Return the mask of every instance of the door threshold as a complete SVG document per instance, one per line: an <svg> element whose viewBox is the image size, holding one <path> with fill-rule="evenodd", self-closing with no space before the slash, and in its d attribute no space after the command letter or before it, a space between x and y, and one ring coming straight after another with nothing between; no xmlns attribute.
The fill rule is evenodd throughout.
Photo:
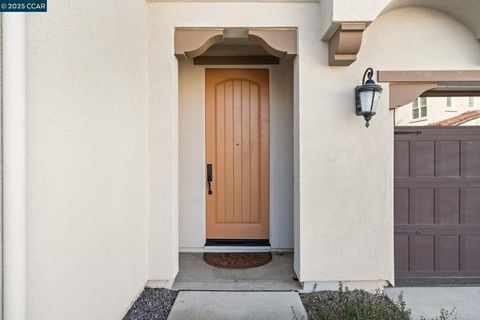
<svg viewBox="0 0 480 320"><path fill-rule="evenodd" d="M271 252L271 246L205 246L204 248L204 252L218 252L216 253L225 252L233 252L231 253L239 252L237 253L246 252Z"/></svg>
<svg viewBox="0 0 480 320"><path fill-rule="evenodd" d="M206 246L233 246L235 247L246 246L250 247L255 246L270 246L270 243L268 239L206 239L205 247Z"/></svg>

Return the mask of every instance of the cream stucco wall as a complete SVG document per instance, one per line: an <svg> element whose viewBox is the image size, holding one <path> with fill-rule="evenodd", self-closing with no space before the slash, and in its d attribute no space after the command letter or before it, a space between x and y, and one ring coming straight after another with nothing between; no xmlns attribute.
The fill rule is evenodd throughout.
<svg viewBox="0 0 480 320"><path fill-rule="evenodd" d="M165 44L161 48L157 43L151 53L152 100L151 109L161 108L169 114L174 114L178 105L175 82L177 63L172 57L174 27L250 26L255 27L298 27L298 53L294 72L295 86L295 119L298 123L298 141L296 169L295 220L296 271L302 281L370 281L374 283L384 280L393 281L393 113L388 111L388 88L381 100L378 111L369 129L365 129L363 120L354 114L353 88L360 83L363 72L369 66L379 69L465 69L478 68L480 47L472 33L451 16L437 11L420 8L399 9L383 15L367 29L357 62L349 67L328 67L327 62L328 44L319 40L321 36L318 14L321 5L313 3L251 3L247 6L241 3L151 3L150 8L150 41ZM163 121L159 113L152 121L162 124L165 134L176 130L176 123L171 122L172 116ZM151 211L151 216L174 218L175 212ZM162 257L173 261L177 259L177 253L169 242L168 255ZM151 262L151 275L165 268L161 263ZM173 143L163 147L168 155L178 151ZM170 225L163 228L171 239L175 237ZM164 205L175 210L175 196ZM150 241L159 242L163 238L152 236ZM152 192L150 197L161 198L160 194ZM168 162L168 171L175 165ZM151 250L151 256L161 255ZM161 163L151 157L152 163Z"/></svg>
<svg viewBox="0 0 480 320"><path fill-rule="evenodd" d="M109 319L121 317L147 280L173 280L178 271L179 229L179 134L178 63L173 53L174 27L298 27L298 53L293 69L294 107L294 176L293 180L295 269L301 281L347 281L380 283L385 280L393 281L393 112L388 111L387 87L369 129L365 129L363 119L354 114L353 88L360 83L365 68L406 70L425 69L478 69L480 62L480 44L465 26L445 13L423 8L398 9L382 15L367 28L357 61L351 67L331 67L327 65L328 44L321 41L321 3L171 3L69 1L51 0L48 13L27 15L27 239L28 319ZM289 181L278 182L281 188Z"/></svg>
<svg viewBox="0 0 480 320"><path fill-rule="evenodd" d="M283 60L282 64L271 66L270 71L270 241L273 249L287 249L294 248L294 133L293 129L294 96L293 63Z"/></svg>
<svg viewBox="0 0 480 320"><path fill-rule="evenodd" d="M473 0L457 0L453 1L449 0L378 0L374 1L356 0L320 0L320 13L321 17L320 26L321 33L324 39L329 39L342 22L365 22L368 24L372 22L381 15L390 11L407 7L416 7L432 9L447 13L456 19L460 21L471 30L477 39L480 39L480 21L478 18L478 12L480 9L480 2Z"/></svg>
<svg viewBox="0 0 480 320"><path fill-rule="evenodd" d="M48 13L27 14L27 262L27 319L121 319L148 280L147 235L147 152L147 70L146 5L141 1L74 1L52 0L48 2Z"/></svg>
<svg viewBox="0 0 480 320"><path fill-rule="evenodd" d="M175 133L178 129L178 89L177 82L171 79L178 79L178 63L173 54L173 36L175 27L220 26L242 26L285 27L303 25L305 20L310 24L316 20L318 5L310 3L293 4L289 3L252 3L247 6L243 3L150 3L149 7L150 29L150 120L150 170L151 174L150 215L150 278L155 279L173 279L178 271L178 243L176 243L178 226L178 210L176 206L178 195L176 175L179 171L174 162L178 149ZM309 27L305 34L313 32L315 23ZM173 182L165 184L165 180ZM201 11L202 15L195 14ZM164 137L161 141L158 136ZM162 186L162 194L159 186Z"/></svg>
<svg viewBox="0 0 480 320"><path fill-rule="evenodd" d="M179 219L179 246L182 251L195 251L200 250L204 247L206 237L205 170L205 66L195 66L190 62L179 60ZM270 243L274 249L293 249L293 65L291 61L282 61L280 65L264 66L233 66L233 68L268 68L270 73L270 203Z"/></svg>

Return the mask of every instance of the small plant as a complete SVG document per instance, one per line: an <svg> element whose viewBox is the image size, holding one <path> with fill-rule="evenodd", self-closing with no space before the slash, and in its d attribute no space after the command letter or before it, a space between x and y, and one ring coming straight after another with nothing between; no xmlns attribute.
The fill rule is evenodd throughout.
<svg viewBox="0 0 480 320"><path fill-rule="evenodd" d="M310 320L412 320L411 310L408 308L403 296L403 292L399 294L397 301L393 302L382 292L378 289L374 294L363 290L351 290L340 282L338 291L324 291L300 294L302 301L307 311ZM433 319L420 318L423 320L457 320L455 308L450 311L443 309L440 310L440 315Z"/></svg>
<svg viewBox="0 0 480 320"><path fill-rule="evenodd" d="M378 290L374 293L370 293L363 290L351 290L347 287L344 287L343 283L339 283L339 291L327 291L304 294L300 295L307 310L310 319L315 320L335 320L339 319L346 320L383 320L387 319L398 320L410 320L410 310L407 309L403 297L399 297L399 301L398 305L391 302L386 295Z"/></svg>
<svg viewBox="0 0 480 320"><path fill-rule="evenodd" d="M432 320L456 320L457 318L457 314L455 306L451 311L449 311L443 308L440 309L440 315L435 318L431 319ZM426 318L422 317L421 316L421 320L427 320Z"/></svg>
<svg viewBox="0 0 480 320"><path fill-rule="evenodd" d="M407 308L406 303L403 297L403 291L399 294L396 305L400 312L406 315L408 315L408 318L405 319L410 319L411 317L411 310Z"/></svg>

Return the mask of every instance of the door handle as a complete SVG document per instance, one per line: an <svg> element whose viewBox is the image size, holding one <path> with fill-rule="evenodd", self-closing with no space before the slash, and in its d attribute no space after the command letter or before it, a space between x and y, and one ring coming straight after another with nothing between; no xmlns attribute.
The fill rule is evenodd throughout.
<svg viewBox="0 0 480 320"><path fill-rule="evenodd" d="M211 183L213 180L213 165L211 164L207 164L207 176L208 190L208 194L210 195L214 194L213 193L211 189Z"/></svg>

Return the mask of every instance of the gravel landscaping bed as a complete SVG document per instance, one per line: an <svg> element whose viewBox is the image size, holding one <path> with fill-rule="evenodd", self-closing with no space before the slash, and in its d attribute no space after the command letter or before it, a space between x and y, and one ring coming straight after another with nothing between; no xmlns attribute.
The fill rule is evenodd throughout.
<svg viewBox="0 0 480 320"><path fill-rule="evenodd" d="M394 303L387 298L384 294L380 293L373 294L363 290L349 290L341 287L339 291L324 291L300 294L301 299L309 316L309 320L346 320L350 319L361 320L384 320L388 319L397 320L410 320L410 312L406 307L402 298L398 303Z"/></svg>
<svg viewBox="0 0 480 320"><path fill-rule="evenodd" d="M166 320L177 296L178 292L162 288L150 288L146 287L140 296L135 302L134 304L123 319L126 320Z"/></svg>

